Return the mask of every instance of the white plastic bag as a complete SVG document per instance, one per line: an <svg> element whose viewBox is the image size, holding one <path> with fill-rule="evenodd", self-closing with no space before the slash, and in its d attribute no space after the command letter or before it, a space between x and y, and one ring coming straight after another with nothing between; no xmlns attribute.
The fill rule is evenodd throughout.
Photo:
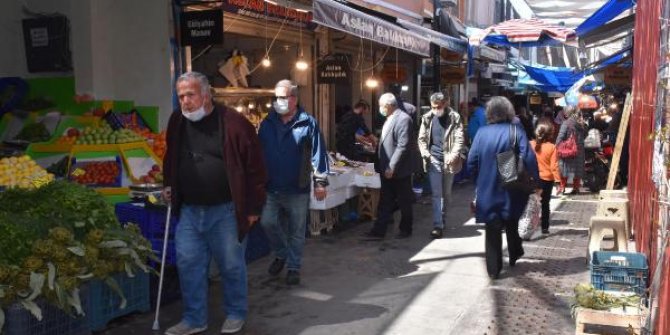
<svg viewBox="0 0 670 335"><path fill-rule="evenodd" d="M525 240L530 239L537 229L540 223L541 211L541 203L540 196L534 193L529 196L528 202L522 215L520 219L519 218L518 232L521 238Z"/></svg>

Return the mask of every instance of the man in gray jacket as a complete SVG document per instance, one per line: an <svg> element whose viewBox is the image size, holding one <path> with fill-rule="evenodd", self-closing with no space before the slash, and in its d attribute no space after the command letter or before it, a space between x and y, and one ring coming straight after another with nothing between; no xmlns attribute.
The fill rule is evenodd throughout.
<svg viewBox="0 0 670 335"><path fill-rule="evenodd" d="M464 130L460 115L450 107L448 98L441 92L430 95L431 111L422 115L418 139L419 148L424 164L424 171L428 172L432 193L433 221L433 229L430 234L432 238L442 238L445 221L446 207L450 200L454 175L461 171L467 150L464 143Z"/></svg>
<svg viewBox="0 0 670 335"><path fill-rule="evenodd" d="M399 103L393 93L385 93L379 98L380 114L386 117L380 139L377 170L381 176L381 184L380 199L378 207L378 218L371 231L367 232L364 237L369 240L379 240L383 238L389 225L392 221L392 215L396 205L400 207L401 217L399 232L396 238L409 238L412 233L413 214L412 209L413 197L411 176L414 171L414 161L412 157L412 147L416 145L412 129L413 125L410 117L399 108Z"/></svg>

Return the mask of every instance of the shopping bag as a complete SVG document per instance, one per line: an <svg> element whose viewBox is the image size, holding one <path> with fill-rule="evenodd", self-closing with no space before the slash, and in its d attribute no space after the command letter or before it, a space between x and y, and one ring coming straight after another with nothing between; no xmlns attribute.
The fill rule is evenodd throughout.
<svg viewBox="0 0 670 335"><path fill-rule="evenodd" d="M537 229L540 223L541 209L541 203L540 196L536 194L530 194L527 204L523 213L519 221L518 230L519 234L522 239L526 240L530 239Z"/></svg>

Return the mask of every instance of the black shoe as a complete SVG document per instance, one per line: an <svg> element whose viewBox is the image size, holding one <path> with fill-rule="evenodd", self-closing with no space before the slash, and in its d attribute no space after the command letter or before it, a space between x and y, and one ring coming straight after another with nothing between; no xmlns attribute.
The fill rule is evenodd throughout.
<svg viewBox="0 0 670 335"><path fill-rule="evenodd" d="M275 258L275 259L270 266L268 270L268 273L273 276L277 276L283 269L286 263L285 259Z"/></svg>
<svg viewBox="0 0 670 335"><path fill-rule="evenodd" d="M286 284L289 285L296 285L300 284L300 273L296 270L289 270L287 271L286 280Z"/></svg>
<svg viewBox="0 0 670 335"><path fill-rule="evenodd" d="M495 273L497 274L489 274L489 278L493 280L495 280L499 279L500 273Z"/></svg>
<svg viewBox="0 0 670 335"><path fill-rule="evenodd" d="M545 235L546 235L550 233L549 230L550 229L542 229L542 234Z"/></svg>
<svg viewBox="0 0 670 335"><path fill-rule="evenodd" d="M511 257L510 255L509 263L511 267L514 267L516 264L517 260L521 258L524 254L523 251L521 254L515 257Z"/></svg>
<svg viewBox="0 0 670 335"><path fill-rule="evenodd" d="M375 232L371 231L370 231L363 234L362 237L364 241L378 241L384 239L384 234L379 234Z"/></svg>
<svg viewBox="0 0 670 335"><path fill-rule="evenodd" d="M430 236L435 239L439 239L443 237L443 229L441 228L435 228L431 231Z"/></svg>
<svg viewBox="0 0 670 335"><path fill-rule="evenodd" d="M412 234L409 232L404 232L400 231L395 237L395 239L405 239L411 237Z"/></svg>

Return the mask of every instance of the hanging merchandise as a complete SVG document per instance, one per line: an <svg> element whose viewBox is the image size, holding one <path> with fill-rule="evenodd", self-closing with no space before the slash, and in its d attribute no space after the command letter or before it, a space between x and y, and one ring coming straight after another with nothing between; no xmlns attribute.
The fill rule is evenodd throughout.
<svg viewBox="0 0 670 335"><path fill-rule="evenodd" d="M248 83L246 78L250 73L248 66L248 59L239 50L235 49L227 60L219 63L219 72L223 77L229 81L231 87L248 87Z"/></svg>

